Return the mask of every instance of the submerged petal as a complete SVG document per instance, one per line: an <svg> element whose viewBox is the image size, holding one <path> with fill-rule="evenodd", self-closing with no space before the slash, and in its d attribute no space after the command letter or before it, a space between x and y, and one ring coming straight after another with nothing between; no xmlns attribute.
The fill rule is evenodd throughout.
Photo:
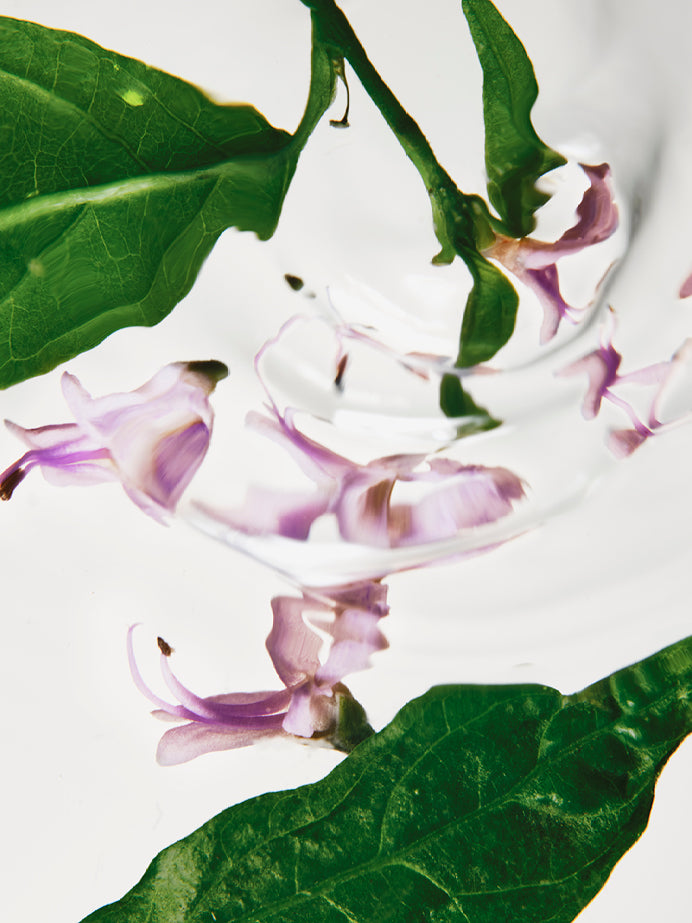
<svg viewBox="0 0 692 923"><path fill-rule="evenodd" d="M390 480L368 484L364 474L347 482L335 507L341 535L350 541L393 548L439 541L455 537L461 530L492 522L512 512L513 502L525 496L521 479L507 469L464 465L450 459L432 458L424 470L413 472L407 469L399 473L394 472ZM415 501L403 502L397 498L396 481L420 485L421 490Z"/></svg>
<svg viewBox="0 0 692 923"><path fill-rule="evenodd" d="M520 277L535 293L543 307L544 317L539 336L539 340L542 345L550 341L556 334L563 319L573 320L573 315L578 311L567 303L560 292L558 272L555 264L551 264L540 269L526 269Z"/></svg>
<svg viewBox="0 0 692 923"><path fill-rule="evenodd" d="M583 401L582 412L585 419L589 420L595 418L599 412L602 401L609 387L615 382L617 371L621 361L621 355L614 351L606 351L599 349L575 361L556 373L560 376L569 376L579 374L586 374L588 378L588 387Z"/></svg>
<svg viewBox="0 0 692 923"><path fill-rule="evenodd" d="M596 166L579 164L590 182L577 209L577 222L556 241L546 242L527 237L518 241L500 236L484 251L484 255L497 260L510 272L535 292L544 310L544 317L540 333L540 344L545 344L555 336L562 320L566 319L576 322L580 310L568 304L560 293L557 265L559 259L607 240L617 229L619 221L618 209L614 201L609 164Z"/></svg>
<svg viewBox="0 0 692 923"><path fill-rule="evenodd" d="M606 163L595 166L579 164L589 180L589 186L585 192L577 209L578 221L570 228L554 243L549 243L527 239L521 242L523 264L528 268L540 268L556 262L559 258L579 251L602 242L611 237L619 226L619 215L613 193L610 166Z"/></svg>

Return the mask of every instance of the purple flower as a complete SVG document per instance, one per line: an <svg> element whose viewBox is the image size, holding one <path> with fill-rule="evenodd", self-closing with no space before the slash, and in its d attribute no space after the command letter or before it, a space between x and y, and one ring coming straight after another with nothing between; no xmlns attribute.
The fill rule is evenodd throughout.
<svg viewBox="0 0 692 923"><path fill-rule="evenodd" d="M544 318L540 333L540 342L545 343L554 337L562 320L566 319L575 324L581 311L567 304L560 293L557 260L608 239L618 227L618 211L613 199L609 164L591 166L580 164L589 179L589 185L577 209L578 221L553 244L528 238L517 240L500 236L482 254L502 263L506 269L535 292L544 310Z"/></svg>
<svg viewBox="0 0 692 923"><path fill-rule="evenodd" d="M236 693L200 698L183 685L170 669L169 658L173 650L162 639L158 639L161 671L165 682L178 704L172 704L156 695L143 680L135 659L132 640L134 626L128 631L128 655L131 673L136 686L157 708L154 715L165 720L177 719L187 722L165 732L158 746L157 759L163 766L185 762L204 753L247 746L263 738L277 736L326 737L336 729L340 696L349 692L340 682L346 674L368 667L371 653L387 648L387 643L379 628L379 620L389 612L386 602L387 588L375 580L331 589L304 590L301 598L277 597L272 600L273 626L265 644L283 688L275 691ZM319 658L322 641L307 619L316 627L332 637L331 648L323 664Z"/></svg>
<svg viewBox="0 0 692 923"><path fill-rule="evenodd" d="M684 281L680 287L678 296L681 300L689 297L692 295L692 274L689 274Z"/></svg>
<svg viewBox="0 0 692 923"><path fill-rule="evenodd" d="M252 412L247 417L248 425L277 442L290 453L317 489L290 493L255 487L249 489L242 509L223 513L205 505L197 505L210 517L246 534L273 534L297 540L306 540L315 521L324 516L334 516L340 535L346 541L384 548L396 548L454 538L461 530L493 522L513 511L513 503L524 497L524 487L520 478L506 468L465 465L446 458L429 458L424 455L397 455L376 459L363 466L335 453L306 436L295 426L293 410L287 409L283 416L272 403L273 418ZM403 485L410 485L415 497L398 496Z"/></svg>
<svg viewBox="0 0 692 923"><path fill-rule="evenodd" d="M670 360L660 362L626 374L618 373L623 357L613 346L612 339L615 327L615 315L611 308L606 322L602 328L599 348L572 363L558 373L563 376L586 374L588 378L588 385L582 408L583 417L588 420L595 418L600 410L602 401L606 400L623 410L631 420L632 427L611 431L609 439L609 448L619 458L628 457L647 439L662 429L673 425L660 422L658 405L666 385L676 366L688 357L692 344L692 340L686 341ZM612 391L617 385L626 383L652 386L656 389L650 402L646 421L642 420L632 405Z"/></svg>
<svg viewBox="0 0 692 923"><path fill-rule="evenodd" d="M144 511L159 521L165 521L165 514L172 512L206 454L212 429L213 412L208 399L217 382L228 374L228 367L217 361L171 363L162 369L147 383L135 391L92 398L75 377L65 372L61 381L64 397L77 422L26 429L6 420L7 427L28 445L29 451L0 475L0 498L7 501L31 468L39 466L48 481L61 485L84 485L119 480L130 498Z"/></svg>

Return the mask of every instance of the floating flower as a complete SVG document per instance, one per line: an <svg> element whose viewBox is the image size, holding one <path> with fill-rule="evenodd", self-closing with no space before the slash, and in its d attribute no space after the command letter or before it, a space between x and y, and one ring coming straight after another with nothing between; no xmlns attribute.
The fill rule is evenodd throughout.
<svg viewBox="0 0 692 923"><path fill-rule="evenodd" d="M619 458L628 457L647 439L657 432L672 425L660 422L658 407L664 389L677 365L688 358L692 345L692 340L687 340L671 359L625 374L618 373L623 357L614 347L612 342L615 326L615 315L611 308L606 322L602 328L599 348L570 364L559 373L563 376L587 374L589 382L582 408L582 414L586 420L595 418L600 410L602 401L606 400L625 411L632 423L632 427L612 431L609 438L609 448ZM655 387L646 422L637 413L631 404L611 390L618 385L628 383Z"/></svg>
<svg viewBox="0 0 692 923"><path fill-rule="evenodd" d="M375 580L321 591L304 590L301 598L277 597L272 600L273 626L265 644L283 686L281 690L246 693L236 693L200 698L185 687L171 671L169 661L172 650L162 639L158 639L163 679L179 704L172 704L157 696L144 681L135 660L132 641L133 625L128 634L128 654L131 673L136 686L158 709L152 714L165 720L178 719L187 722L164 733L157 751L157 760L164 765L174 765L208 752L240 748L272 736L327 737L341 749L339 719L344 697L353 700L341 681L347 674L367 667L372 653L388 646L379 628L379 620L388 613L386 587ZM330 650L323 664L319 658L322 641L314 627L332 637ZM363 721L361 731L370 727ZM305 621L309 617L314 629Z"/></svg>
<svg viewBox="0 0 692 923"><path fill-rule="evenodd" d="M75 377L65 372L61 380L63 395L77 422L26 429L6 420L7 427L29 447L29 451L0 475L0 498L7 501L31 468L40 467L47 480L58 485L83 485L118 480L132 500L144 511L159 521L165 521L165 514L172 512L208 450L214 414L208 399L217 382L228 374L227 366L216 361L174 363L164 367L147 383L135 391L92 398Z"/></svg>
<svg viewBox="0 0 692 923"><path fill-rule="evenodd" d="M527 238L517 240L499 235L494 243L482 252L484 256L497 260L510 272L535 292L544 310L544 318L540 333L540 342L545 343L554 337L562 319L577 322L580 311L566 303L560 292L557 263L560 258L607 240L618 228L618 211L613 199L609 165L590 166L579 164L590 181L577 210L578 219L575 225L565 232L556 242L550 243Z"/></svg>
<svg viewBox="0 0 692 923"><path fill-rule="evenodd" d="M217 522L248 535L276 535L300 541L308 540L313 523L327 515L335 519L341 537L346 541L384 548L395 548L452 539L462 530L490 523L512 512L514 502L524 497L524 485L520 478L506 468L462 464L450 459L419 454L401 454L376 459L366 464L360 464L334 452L302 433L295 423L295 411L288 407L282 414L261 376L259 365L266 351L277 343L297 318L293 318L285 323L277 337L267 342L257 355L255 361L257 373L268 397L268 415L251 411L246 418L246 425L278 443L290 454L313 485L312 489L292 492L250 485L241 509L226 511L201 503L195 503L197 511ZM415 496L398 496L403 485L410 485ZM340 343L337 373L344 353Z"/></svg>
<svg viewBox="0 0 692 923"><path fill-rule="evenodd" d="M314 522L325 515L335 517L341 537L350 542L385 548L397 548L453 538L462 530L493 522L513 511L513 503L524 497L524 487L520 478L506 468L465 465L447 458L429 458L425 455L392 455L361 465L333 452L305 435L295 425L293 411L289 408L282 415L272 403L273 418L252 412L247 417L248 425L282 445L292 455L306 476L314 482L316 489L290 493L257 487L250 487L242 509L223 513L205 505L197 506L212 518L249 535L271 534L306 541ZM398 487L405 484L416 485L414 498L398 497Z"/></svg>

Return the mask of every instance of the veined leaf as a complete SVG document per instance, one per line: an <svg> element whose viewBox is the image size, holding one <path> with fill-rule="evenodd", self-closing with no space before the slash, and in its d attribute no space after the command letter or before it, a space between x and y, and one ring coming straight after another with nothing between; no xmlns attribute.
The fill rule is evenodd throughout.
<svg viewBox="0 0 692 923"><path fill-rule="evenodd" d="M487 361L510 339L515 327L518 299L515 289L504 274L475 251L467 250L462 255L473 277L473 287L467 301L463 318L460 339L460 350L456 365L462 368L472 366Z"/></svg>
<svg viewBox="0 0 692 923"><path fill-rule="evenodd" d="M364 741L325 780L298 789L265 795L224 811L187 838L161 852L138 885L120 901L88 916L87 923L171 923L177 919L189 923L277 923L438 921L472 923L569 923L600 888L616 862L646 827L656 779L666 761L692 727L692 637L571 696L543 686L438 687L407 705L384 731Z"/></svg>
<svg viewBox="0 0 692 923"><path fill-rule="evenodd" d="M545 145L537 135L531 122L530 113L539 93L532 64L521 42L489 0L462 0L462 5L476 48L483 72L483 98L485 129L485 156L489 197L505 225L504 232L513 237L522 237L530 233L535 225L533 214L549 197L536 189L535 182L543 174L565 163L565 158Z"/></svg>
<svg viewBox="0 0 692 923"><path fill-rule="evenodd" d="M263 240L272 235L302 145L334 94L333 64L323 49L313 45L313 78L305 117L294 137L272 126L250 105L217 105L189 83L97 46L81 36L7 18L0 21L0 387L43 372L93 346L122 325L155 325L187 293L216 239L228 226L255 232Z"/></svg>

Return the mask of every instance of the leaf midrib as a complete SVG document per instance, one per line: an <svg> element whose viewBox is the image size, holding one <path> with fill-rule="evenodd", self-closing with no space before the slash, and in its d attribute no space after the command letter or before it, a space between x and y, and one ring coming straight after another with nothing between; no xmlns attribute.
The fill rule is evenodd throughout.
<svg viewBox="0 0 692 923"><path fill-rule="evenodd" d="M47 99L55 106L68 108L72 112L76 112L92 126L96 132L108 141L118 146L143 170L148 172L150 168L146 162L140 159L134 150L121 138L111 133L88 111L54 91L49 90L27 77L23 77L10 71L0 68L0 78L4 77L17 82L23 86L28 87L34 94Z"/></svg>
<svg viewBox="0 0 692 923"><path fill-rule="evenodd" d="M93 115L89 108L85 109L63 95L54 88L50 89L30 78L0 67L0 80L3 76L11 81L16 81L36 94L55 105L64 107L79 115L89 123L98 134L121 149L143 170L148 172L153 170L122 137L109 131L103 123ZM160 110L206 145L218 152L220 156L225 157L225 150L217 142L201 133L195 126L186 121L164 104L150 86L131 73L127 66L129 59L117 56L125 65L113 60L104 49L96 46L106 56L98 58L114 65L117 64L120 70L158 106ZM208 101L216 110L223 110L225 106ZM164 72L149 68L154 73L166 76ZM58 51L58 57L62 52L62 46ZM93 92L91 102L95 99ZM206 99L202 93L201 99Z"/></svg>

